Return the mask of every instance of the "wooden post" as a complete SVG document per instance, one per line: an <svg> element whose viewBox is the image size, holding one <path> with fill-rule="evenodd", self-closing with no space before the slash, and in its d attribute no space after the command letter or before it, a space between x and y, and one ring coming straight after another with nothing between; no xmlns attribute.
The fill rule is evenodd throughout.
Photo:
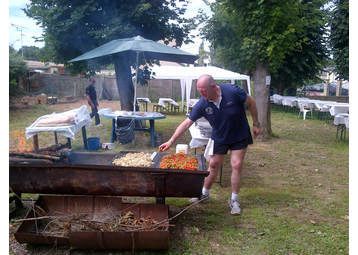
<svg viewBox="0 0 358 255"><path fill-rule="evenodd" d="M172 91L171 95L172 93L171 97L173 98L174 97L173 88L173 79L171 79L171 87L172 90L171 93ZM175 100L175 99L174 98L174 100Z"/></svg>
<svg viewBox="0 0 358 255"><path fill-rule="evenodd" d="M324 85L323 95L325 96L329 96L329 79L326 79Z"/></svg>
<svg viewBox="0 0 358 255"><path fill-rule="evenodd" d="M153 100L152 95L152 85L149 81L149 99L152 100Z"/></svg>
<svg viewBox="0 0 358 255"><path fill-rule="evenodd" d="M67 138L67 145L68 149L71 149L71 139L69 138Z"/></svg>
<svg viewBox="0 0 358 255"><path fill-rule="evenodd" d="M337 96L342 96L342 80L340 80L337 82L336 95Z"/></svg>
<svg viewBox="0 0 358 255"><path fill-rule="evenodd" d="M54 132L55 143L57 146L58 142L57 132Z"/></svg>
<svg viewBox="0 0 358 255"><path fill-rule="evenodd" d="M34 150L38 150L39 149L38 140L38 134L36 134L33 136L33 140Z"/></svg>
<svg viewBox="0 0 358 255"><path fill-rule="evenodd" d="M56 77L56 84L59 91L61 91L60 82L60 76L57 72ZM54 97L52 94L52 103L54 103ZM58 99L60 95L58 91L57 97Z"/></svg>
<svg viewBox="0 0 358 255"><path fill-rule="evenodd" d="M84 144L84 149L87 150L88 150L88 146L87 142L86 131L85 126L86 125L82 126L82 136Z"/></svg>

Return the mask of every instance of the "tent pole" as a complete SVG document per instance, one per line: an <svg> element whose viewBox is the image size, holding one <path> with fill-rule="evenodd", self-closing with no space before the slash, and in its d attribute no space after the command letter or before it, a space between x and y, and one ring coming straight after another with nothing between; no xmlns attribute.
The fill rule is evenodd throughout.
<svg viewBox="0 0 358 255"><path fill-rule="evenodd" d="M134 95L133 108L134 108L133 110L135 113L136 109L136 93L137 83L138 73L138 69L139 55L140 51L136 51L136 75L135 82Z"/></svg>

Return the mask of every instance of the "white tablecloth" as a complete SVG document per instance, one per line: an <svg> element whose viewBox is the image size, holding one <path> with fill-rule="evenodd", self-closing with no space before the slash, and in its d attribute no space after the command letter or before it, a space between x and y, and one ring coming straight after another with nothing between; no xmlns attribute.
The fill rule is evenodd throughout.
<svg viewBox="0 0 358 255"><path fill-rule="evenodd" d="M195 124L193 124L189 129L192 139L189 144L189 145L192 149L194 148L201 147L205 145L207 145L205 150L204 153L204 158L209 162L211 155L213 155L213 153L214 141L209 138L205 138L201 136L200 129L195 127Z"/></svg>
<svg viewBox="0 0 358 255"><path fill-rule="evenodd" d="M160 117L164 116L163 114L156 112L142 112L124 111L117 111L113 112L104 114L107 116L120 117L134 117L139 120L142 119L154 117Z"/></svg>
<svg viewBox="0 0 358 255"><path fill-rule="evenodd" d="M348 117L344 119L346 128L349 128L349 117Z"/></svg>
<svg viewBox="0 0 358 255"><path fill-rule="evenodd" d="M283 96L276 94L275 94L271 97L273 98L273 102L276 104L280 103L279 102L280 99L281 101L282 97Z"/></svg>
<svg viewBox="0 0 358 255"><path fill-rule="evenodd" d="M75 133L84 126L90 127L92 122L92 120L87 109L87 105L83 105L82 107L62 113L72 113L77 115L76 120L76 124L68 126L50 127L36 127L36 124L43 118L41 117L39 118L32 124L27 128L26 129L26 139L27 139L39 133L44 132L56 132L66 137L73 139L75 139Z"/></svg>
<svg viewBox="0 0 358 255"><path fill-rule="evenodd" d="M279 96L281 97L276 97L276 101L274 98L274 102L277 104L281 104L285 106L292 106L290 107L296 106L296 103L294 103L298 100L309 100L309 98L300 97L290 96Z"/></svg>
<svg viewBox="0 0 358 255"><path fill-rule="evenodd" d="M283 106L291 106L292 108L292 104L293 100L297 99L295 98L282 98L282 101L281 102Z"/></svg>
<svg viewBox="0 0 358 255"><path fill-rule="evenodd" d="M200 99L189 99L189 106L193 107L199 100Z"/></svg>
<svg viewBox="0 0 358 255"><path fill-rule="evenodd" d="M349 125L349 114L345 114L339 113L334 117L334 125L341 125L343 124L347 126L346 123L346 119L348 119L348 127Z"/></svg>
<svg viewBox="0 0 358 255"><path fill-rule="evenodd" d="M148 98L138 98L136 99L140 102L144 101L150 103L151 103L150 99Z"/></svg>
<svg viewBox="0 0 358 255"><path fill-rule="evenodd" d="M173 105L178 106L179 106L178 103L176 103L173 99L169 98L159 98L158 102L158 106L159 105L163 107L166 107L165 102L167 102Z"/></svg>
<svg viewBox="0 0 358 255"><path fill-rule="evenodd" d="M330 108L325 108L323 107L327 104L333 103L337 103L334 101L319 101L314 103L315 107L321 111L327 111L328 113L329 109Z"/></svg>
<svg viewBox="0 0 358 255"><path fill-rule="evenodd" d="M348 113L349 111L349 104L347 103L334 103L332 104L326 104L322 107L327 108L328 108L331 115L334 116L335 116L340 113Z"/></svg>
<svg viewBox="0 0 358 255"><path fill-rule="evenodd" d="M298 103L302 103L303 105L307 107L312 108L314 107L316 102L320 103L319 102L322 100L310 100L312 99L307 100L303 100L299 99L301 100L293 100L296 101Z"/></svg>
<svg viewBox="0 0 358 255"><path fill-rule="evenodd" d="M202 137L199 129L195 127L195 124L193 124L189 129L189 131L192 137L191 141L190 141L189 145L192 149L194 148L201 147L208 144L209 138L206 138Z"/></svg>

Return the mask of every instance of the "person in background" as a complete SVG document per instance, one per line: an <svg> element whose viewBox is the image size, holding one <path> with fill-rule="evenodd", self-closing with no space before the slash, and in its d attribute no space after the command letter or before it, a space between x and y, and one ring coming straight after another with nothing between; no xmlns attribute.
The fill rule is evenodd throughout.
<svg viewBox="0 0 358 255"><path fill-rule="evenodd" d="M197 88L201 95L199 102L195 104L188 118L181 123L168 141L159 146L159 152L163 152L169 149L176 140L198 119L203 117L209 122L212 127L211 139L214 143L213 148L213 154L210 158L208 171L211 173L206 177L202 191L202 196L199 198L193 198L189 201L194 202L200 201L207 204L210 200L210 190L215 181L228 150L231 150L231 158L230 160L232 169L231 178L231 182L232 192L229 204L231 209L231 214L237 215L241 213L239 198L239 193L243 176L242 168L244 159L248 145L253 143L250 127L247 118L244 104L249 106L252 115L253 123L253 133L256 137L260 132L260 124L258 121L258 114L255 100L242 89L236 85L230 84L217 85L211 75L205 74L197 80Z"/></svg>
<svg viewBox="0 0 358 255"><path fill-rule="evenodd" d="M102 124L100 124L100 120L98 112L98 107L99 105L97 99L95 88L95 80L94 78L90 78L89 81L89 85L86 89L86 96L88 100L88 102L91 107L92 111L90 115L90 116L92 119L94 115L95 117L95 125L98 126L102 126Z"/></svg>

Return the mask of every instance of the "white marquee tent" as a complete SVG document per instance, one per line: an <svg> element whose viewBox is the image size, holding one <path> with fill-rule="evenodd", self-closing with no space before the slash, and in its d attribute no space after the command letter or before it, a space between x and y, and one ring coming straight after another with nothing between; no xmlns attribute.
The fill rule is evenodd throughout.
<svg viewBox="0 0 358 255"><path fill-rule="evenodd" d="M247 80L248 92L251 96L250 87L250 77L248 76L237 73L216 67L211 66L207 67L195 67L161 66L154 66L151 71L155 73L155 75L153 75L155 79L180 79L181 84L182 104L184 104L185 95L186 93L186 101L188 102L190 98L190 94L192 85L192 80L198 79L201 75L205 74L209 74L216 80L230 80L233 85L235 80ZM187 115L188 113L188 103L187 105Z"/></svg>

